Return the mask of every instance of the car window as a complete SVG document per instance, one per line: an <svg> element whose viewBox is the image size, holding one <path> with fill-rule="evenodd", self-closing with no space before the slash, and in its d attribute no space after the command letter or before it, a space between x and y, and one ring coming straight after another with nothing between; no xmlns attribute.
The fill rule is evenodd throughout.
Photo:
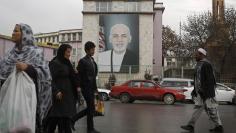
<svg viewBox="0 0 236 133"><path fill-rule="evenodd" d="M163 81L162 86L170 86L168 87L173 86L171 87L182 86L180 87L184 86L185 87L186 86L187 88L188 84L188 81Z"/></svg>
<svg viewBox="0 0 236 133"><path fill-rule="evenodd" d="M129 83L129 87L141 87L141 82L137 81L133 81Z"/></svg>
<svg viewBox="0 0 236 133"><path fill-rule="evenodd" d="M175 82L171 81L164 81L160 84L163 86L175 86Z"/></svg>
<svg viewBox="0 0 236 133"><path fill-rule="evenodd" d="M153 83L149 82L143 82L143 87L147 88L151 88L155 86Z"/></svg>
<svg viewBox="0 0 236 133"><path fill-rule="evenodd" d="M177 81L176 84L176 86L186 86L187 87L188 86L188 82L186 81Z"/></svg>
<svg viewBox="0 0 236 133"><path fill-rule="evenodd" d="M190 81L192 87L193 85L194 87L194 81Z"/></svg>

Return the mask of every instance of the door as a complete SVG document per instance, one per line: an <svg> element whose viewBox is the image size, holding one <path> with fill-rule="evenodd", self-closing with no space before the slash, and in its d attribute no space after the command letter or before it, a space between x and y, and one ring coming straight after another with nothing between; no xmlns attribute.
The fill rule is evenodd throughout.
<svg viewBox="0 0 236 133"><path fill-rule="evenodd" d="M129 84L129 90L128 88L130 95L131 93L132 97L136 98L134 99L140 99L138 98L142 97L142 93L141 90L142 92L141 87L141 81L131 81Z"/></svg>
<svg viewBox="0 0 236 133"><path fill-rule="evenodd" d="M150 100L160 99L161 97L160 98L160 93L158 92L158 88L156 88L156 84L152 83L153 82L143 81L142 84L142 88L141 88L145 99Z"/></svg>
<svg viewBox="0 0 236 133"><path fill-rule="evenodd" d="M232 94L230 90L225 86L217 84L216 91L216 100L219 101L226 101L231 102L232 100Z"/></svg>

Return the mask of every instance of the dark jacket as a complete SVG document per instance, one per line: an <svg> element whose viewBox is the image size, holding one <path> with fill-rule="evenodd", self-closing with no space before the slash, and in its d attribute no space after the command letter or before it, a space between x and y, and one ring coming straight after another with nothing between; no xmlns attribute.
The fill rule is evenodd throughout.
<svg viewBox="0 0 236 133"><path fill-rule="evenodd" d="M71 68L67 65L63 63L56 58L50 62L49 65L52 78L52 85L53 101L53 105L50 112L49 116L54 117L69 117L73 116L76 112L76 104L77 96L76 89L77 85L75 79L75 72L71 72ZM61 100L56 99L56 96L58 92L61 92L63 95Z"/></svg>
<svg viewBox="0 0 236 133"><path fill-rule="evenodd" d="M200 73L200 84L201 88L197 89L195 85L194 88L194 89L192 94L195 95L198 93L199 93L202 99L205 100L208 98L212 98L215 97L215 92L216 82L214 73L212 65L209 62L205 61L200 61L201 65L199 73ZM195 79L196 79L197 71L196 69L195 71L194 78ZM195 80L193 81L197 82ZM195 91L198 90L198 92Z"/></svg>
<svg viewBox="0 0 236 133"><path fill-rule="evenodd" d="M87 55L81 59L80 60L78 64L78 73L80 80L80 84L81 90L85 92L90 91L90 92L92 91L96 91L97 89L96 81L96 77L98 72L97 65L93 58Z"/></svg>

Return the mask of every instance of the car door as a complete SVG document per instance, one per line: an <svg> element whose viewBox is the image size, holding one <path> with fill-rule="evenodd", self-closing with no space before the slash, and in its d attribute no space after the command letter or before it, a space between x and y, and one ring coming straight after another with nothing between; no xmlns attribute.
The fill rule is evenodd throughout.
<svg viewBox="0 0 236 133"><path fill-rule="evenodd" d="M228 92L229 89L225 86L217 84L216 91L216 100L219 101L227 101L231 102L232 100L232 94L231 94L229 90Z"/></svg>
<svg viewBox="0 0 236 133"><path fill-rule="evenodd" d="M142 93L141 84L143 82L139 81L131 81L128 86L130 87L128 87L129 89L128 88L129 92L132 96L133 97L138 98L142 97Z"/></svg>
<svg viewBox="0 0 236 133"><path fill-rule="evenodd" d="M153 82L143 81L142 84L142 91L145 99L150 100L159 99L160 97L160 93L158 93L158 89L156 88L156 84L152 83Z"/></svg>

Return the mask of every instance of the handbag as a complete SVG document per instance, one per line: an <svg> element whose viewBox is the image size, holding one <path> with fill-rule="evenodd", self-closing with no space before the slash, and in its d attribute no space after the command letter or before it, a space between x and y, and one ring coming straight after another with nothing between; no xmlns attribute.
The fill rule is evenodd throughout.
<svg viewBox="0 0 236 133"><path fill-rule="evenodd" d="M95 95L95 111L94 116L104 116L105 114L104 101L102 101L100 96L99 95Z"/></svg>

